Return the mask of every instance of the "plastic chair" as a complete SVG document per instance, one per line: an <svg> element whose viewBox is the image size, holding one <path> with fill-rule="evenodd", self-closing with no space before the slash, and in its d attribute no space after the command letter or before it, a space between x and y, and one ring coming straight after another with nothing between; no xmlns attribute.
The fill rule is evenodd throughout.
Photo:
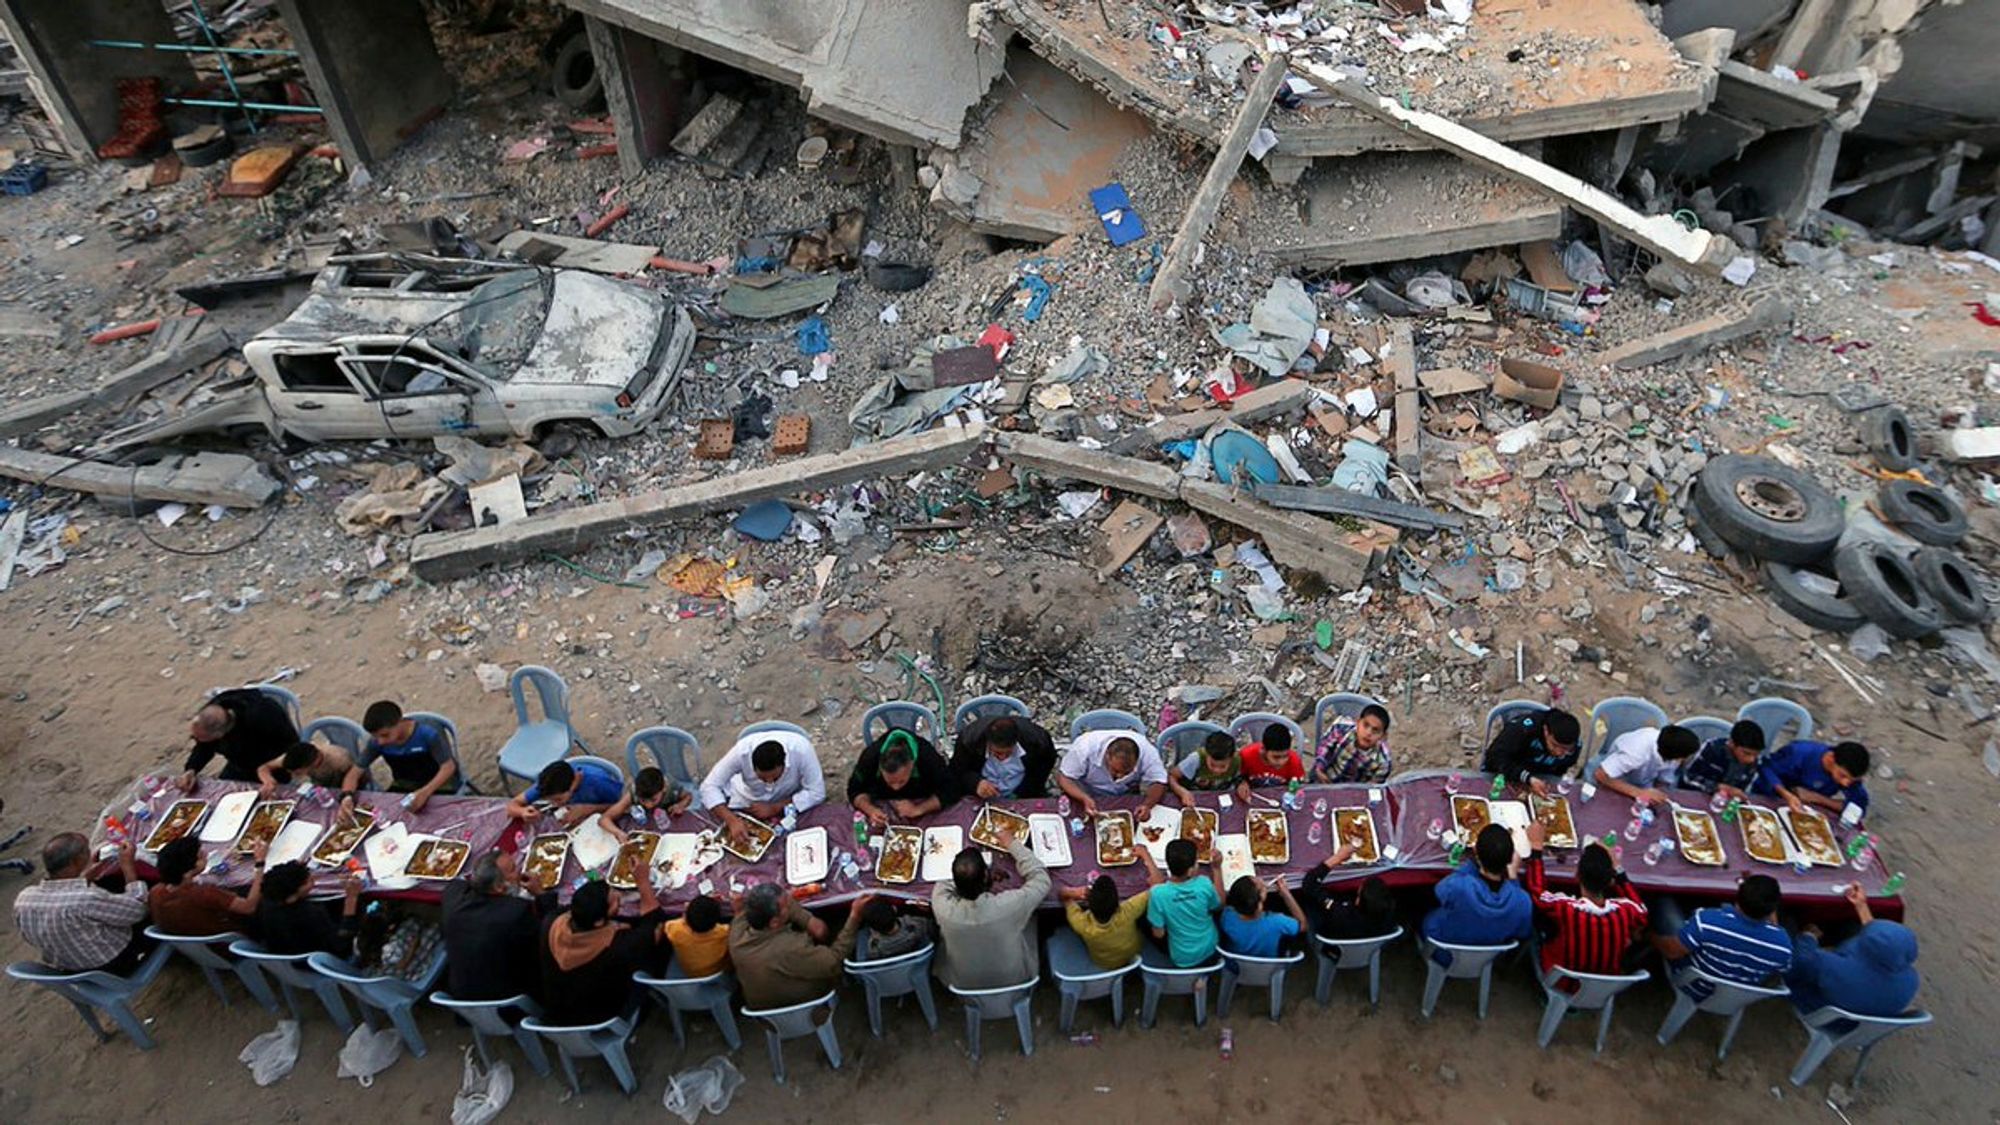
<svg viewBox="0 0 2000 1125"><path fill-rule="evenodd" d="M987 718L1002 715L1011 715L1021 718L1032 718L1031 709L1022 701L1012 696L993 694L977 697L963 702L955 711L953 717L953 731L961 731L971 724Z"/></svg>
<svg viewBox="0 0 2000 1125"><path fill-rule="evenodd" d="M218 947L225 949L231 943L245 939L242 933L227 933L210 936L193 936L172 934L151 925L144 930L145 935L195 964L226 1007L233 1003L223 984L222 972L232 973L257 1003L271 1011L277 1011L277 1002L261 974L241 961L228 959Z"/></svg>
<svg viewBox="0 0 2000 1125"><path fill-rule="evenodd" d="M1592 707L1584 736L1586 754L1602 757L1613 741L1624 734L1647 727L1663 727L1669 722L1664 710L1647 700L1630 696L1611 698L1601 701Z"/></svg>
<svg viewBox="0 0 2000 1125"><path fill-rule="evenodd" d="M676 959L670 964L664 977L654 977L639 971L633 974L634 983L648 990L653 999L667 1012L677 1043L684 1046L686 1041L682 1012L705 1012L713 1017L731 1051L741 1048L741 1039L730 1003L735 991L735 981L732 973L721 971L700 977L690 978Z"/></svg>
<svg viewBox="0 0 2000 1125"><path fill-rule="evenodd" d="M1157 745L1163 758L1170 767L1176 764L1188 754L1198 752L1209 735L1215 733L1229 734L1227 728L1215 723L1198 720L1189 720L1173 724L1161 731Z"/></svg>
<svg viewBox="0 0 2000 1125"><path fill-rule="evenodd" d="M636 732L627 740L625 754L628 772L635 777L644 767L639 754L643 750L664 775L688 788L695 788L703 775L699 742L693 735L683 729L671 726L652 726Z"/></svg>
<svg viewBox="0 0 2000 1125"><path fill-rule="evenodd" d="M1809 738L1815 729L1811 713L1803 706L1791 700L1780 697L1763 697L1750 701L1739 708L1736 719L1751 721L1764 730L1767 748L1776 749L1789 740L1784 736L1788 727L1796 727L1789 739Z"/></svg>
<svg viewBox="0 0 2000 1125"><path fill-rule="evenodd" d="M844 961L845 971L863 986L871 1034L876 1038L883 1038L882 999L914 995L929 1028L935 1033L938 1023L930 972L935 953L935 944L929 944L905 954L878 960L869 960L872 932L865 929L858 936L854 958Z"/></svg>
<svg viewBox="0 0 2000 1125"><path fill-rule="evenodd" d="M1833 1052L1845 1048L1856 1048L1859 1052L1854 1070L1847 1084L1851 1088L1858 1086L1862 1070L1875 1044L1898 1030L1926 1025L1932 1022L1932 1016L1922 1010L1895 1017L1879 1017L1860 1015L1830 1005L1810 1013L1796 1013L1809 1034L1809 1040L1797 1064L1789 1075L1792 1086L1803 1086Z"/></svg>
<svg viewBox="0 0 2000 1125"><path fill-rule="evenodd" d="M301 741L310 742L318 737L347 752L351 759L358 759L369 741L369 736L360 723L344 717L326 716L311 721L300 730Z"/></svg>
<svg viewBox="0 0 2000 1125"><path fill-rule="evenodd" d="M1280 1021L1283 1007L1285 978L1290 967L1303 962L1305 956L1302 951L1275 958L1254 957L1221 950L1224 966L1218 1000L1218 1014L1226 1019L1237 987L1264 988L1269 991L1269 1018L1275 1023Z"/></svg>
<svg viewBox="0 0 2000 1125"><path fill-rule="evenodd" d="M1478 1017L1483 1021L1488 1011L1493 964L1499 957L1518 948L1519 942L1511 941L1501 945L1459 945L1420 938L1417 947L1424 960L1428 970L1421 1010L1422 1017L1428 1019L1432 1014L1446 979L1479 979ZM1440 951L1450 954L1449 963L1440 965L1432 955Z"/></svg>
<svg viewBox="0 0 2000 1125"><path fill-rule="evenodd" d="M493 1001L459 1000L441 991L429 996L431 1002L457 1014L470 1026L482 1064L490 1068L494 1063L487 1044L487 1036L511 1037L519 1046L532 1069L540 1076L546 1077L551 1073L547 1057L539 1038L518 1023L509 1024L502 1013L509 1009L517 1010L525 1017L541 1017L543 1009L533 999L524 994Z"/></svg>
<svg viewBox="0 0 2000 1125"><path fill-rule="evenodd" d="M1541 981L1546 999L1545 1011L1538 1030L1538 1045L1546 1049L1567 1013L1572 1010L1600 1010L1595 1052L1601 1054L1611 1021L1617 995L1650 978L1646 972L1623 975L1582 974L1557 965ZM1575 981L1577 991L1567 992L1558 986L1563 980Z"/></svg>
<svg viewBox="0 0 2000 1125"><path fill-rule="evenodd" d="M1114 1027L1122 1026L1125 980L1142 965L1138 957L1120 968L1104 970L1090 959L1086 946L1075 932L1065 927L1052 933L1046 943L1047 958L1051 973L1058 985L1061 1002L1059 1030L1066 1034L1070 1032L1079 1002L1109 996Z"/></svg>
<svg viewBox="0 0 2000 1125"><path fill-rule="evenodd" d="M1313 747L1317 748L1326 735L1328 725L1336 717L1357 718L1365 707L1372 705L1381 705L1380 701L1365 694L1350 692L1335 692L1322 697L1315 703Z"/></svg>
<svg viewBox="0 0 2000 1125"><path fill-rule="evenodd" d="M1030 1008L1034 991L1041 978L1037 976L1023 983L991 989L969 990L947 985L950 992L965 1002L967 1044L971 1059L976 1062L981 1058L981 1026L985 1021L1012 1018L1015 1022L1024 1056L1031 1056L1035 1053Z"/></svg>
<svg viewBox="0 0 2000 1125"><path fill-rule="evenodd" d="M1315 944L1319 959L1318 975L1315 990L1315 998L1322 1007L1329 1005L1334 976L1340 971L1366 969L1368 973L1370 1007L1379 1007L1381 953L1384 948L1403 937L1405 930L1398 925L1391 933L1377 937L1358 939L1333 939L1315 936Z"/></svg>
<svg viewBox="0 0 2000 1125"><path fill-rule="evenodd" d="M290 689L275 683L254 683L244 686L254 688L284 706L292 722L294 730L304 725L302 705L299 696Z"/></svg>
<svg viewBox="0 0 2000 1125"><path fill-rule="evenodd" d="M253 972L267 973L278 981L287 1008L295 1020L303 1021L297 1001L297 991L303 989L317 996L330 1018L343 1033L351 1033L355 1025L342 998L340 985L331 978L312 970L307 963L312 954L282 955L269 952L254 940L246 939L231 943L228 952L244 961Z"/></svg>
<svg viewBox="0 0 2000 1125"><path fill-rule="evenodd" d="M609 759L593 755L576 755L567 760L573 766L584 763L600 768L618 779L621 784L625 783L626 777L623 768Z"/></svg>
<svg viewBox="0 0 2000 1125"><path fill-rule="evenodd" d="M1150 1029L1154 1024L1159 1002L1163 995L1187 995L1192 997L1196 1027L1204 1026L1207 1018L1207 994L1209 978L1222 970L1223 962L1218 957L1200 966L1185 969L1175 967L1166 953L1148 943L1142 950L1140 967L1143 987L1141 1026Z"/></svg>
<svg viewBox="0 0 2000 1125"><path fill-rule="evenodd" d="M427 1045L414 1020L413 1008L436 983L444 968L446 953L441 941L430 961L416 980L361 969L342 959L323 952L310 954L306 962L317 972L335 982L354 999L365 1026L374 1027L372 1012L379 1011L388 1017L412 1056L421 1059L427 1052Z"/></svg>
<svg viewBox="0 0 2000 1125"><path fill-rule="evenodd" d="M889 701L872 706L864 714L862 722L863 745L871 744L891 729L908 729L936 745L941 741L940 722L936 714L924 705L906 701Z"/></svg>
<svg viewBox="0 0 2000 1125"><path fill-rule="evenodd" d="M605 1060L625 1094L631 1095L638 1085L625 1049L634 1028L632 1020L622 1017L610 1019L597 1024L581 1026L548 1025L536 1017L522 1019L520 1027L543 1038L555 1047L567 1082L574 1093L581 1094L581 1085L573 1059L599 1057Z"/></svg>
<svg viewBox="0 0 2000 1125"><path fill-rule="evenodd" d="M1676 1000L1655 1037L1663 1047L1671 1042L1697 1011L1727 1016L1727 1023L1716 1056L1718 1060L1725 1059L1748 1007L1763 1000L1789 996L1789 989L1782 985L1772 988L1753 986L1723 980L1690 966L1671 972L1669 978ZM1689 994L1688 986L1698 981L1706 981L1712 990L1705 998L1698 1001Z"/></svg>
<svg viewBox="0 0 2000 1125"><path fill-rule="evenodd" d="M1489 710L1485 723L1485 743L1490 746L1500 727L1515 720L1546 709L1545 705L1537 702L1525 700L1508 700L1496 705Z"/></svg>
<svg viewBox="0 0 2000 1125"><path fill-rule="evenodd" d="M755 734L779 732L793 733L803 738L811 738L803 727L790 722L778 720L764 720L747 725L739 731L738 741Z"/></svg>
<svg viewBox="0 0 2000 1125"><path fill-rule="evenodd" d="M1228 726L1228 732L1240 742L1246 739L1253 742L1260 741L1266 728L1274 724L1281 724L1289 729L1293 739L1293 749L1303 757L1309 757L1314 749L1305 743L1303 730L1296 721L1273 712L1249 712L1235 718Z"/></svg>
<svg viewBox="0 0 2000 1125"><path fill-rule="evenodd" d="M1693 733L1701 744L1705 744L1714 739L1727 737L1733 724L1730 720L1709 716L1697 716L1675 720L1675 724Z"/></svg>
<svg viewBox="0 0 2000 1125"><path fill-rule="evenodd" d="M68 1000L100 1042L107 1042L111 1036L100 1024L96 1016L96 1009L103 1009L131 1041L143 1050L153 1049L155 1042L129 1005L159 974L172 952L169 947L159 946L150 952L130 975L121 976L98 970L74 973L58 970L36 961L18 961L7 966L7 975L14 979L38 985Z"/></svg>
<svg viewBox="0 0 2000 1125"><path fill-rule="evenodd" d="M458 752L460 743L458 727L452 719L440 713L424 711L405 712L405 718L418 722L427 722L441 729L446 735L451 759L455 768L455 794L470 794L478 793Z"/></svg>
<svg viewBox="0 0 2000 1125"><path fill-rule="evenodd" d="M498 766L504 788L513 777L532 782L546 766L566 756L573 745L588 748L576 735L570 720L568 686L559 675L544 666L522 665L509 676L509 687L518 727L498 752ZM538 699L544 718L530 722L527 693L531 687Z"/></svg>
<svg viewBox="0 0 2000 1125"><path fill-rule="evenodd" d="M832 1068L839 1069L843 1061L832 1018L838 1003L838 990L832 990L816 1000L781 1008L769 1009L742 1008L744 1018L763 1023L775 1081L780 1085L786 1082L782 1043L788 1039L816 1036ZM824 1009L824 1018L815 1018Z"/></svg>
<svg viewBox="0 0 2000 1125"><path fill-rule="evenodd" d="M1144 735L1148 731L1144 722L1134 714L1118 709L1105 708L1087 711L1074 719L1070 726L1070 736L1072 740L1089 731L1098 730L1126 730Z"/></svg>

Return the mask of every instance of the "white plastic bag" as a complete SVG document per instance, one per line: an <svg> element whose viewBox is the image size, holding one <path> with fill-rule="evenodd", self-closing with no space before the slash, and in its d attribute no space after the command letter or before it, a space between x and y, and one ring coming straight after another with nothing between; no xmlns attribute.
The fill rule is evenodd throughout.
<svg viewBox="0 0 2000 1125"><path fill-rule="evenodd" d="M726 1056L717 1055L698 1066L672 1075L663 1099L664 1107L692 1125L704 1109L719 1116L727 1110L736 1091L744 1082L743 1076Z"/></svg>
<svg viewBox="0 0 2000 1125"><path fill-rule="evenodd" d="M337 1078L355 1078L364 1088L372 1085L373 1076L386 1069L400 1056L403 1047L400 1038L392 1028L372 1029L365 1026L357 1026L339 1052Z"/></svg>
<svg viewBox="0 0 2000 1125"><path fill-rule="evenodd" d="M253 1038L239 1054L239 1060L247 1064L257 1085L267 1086L289 1074L294 1067L299 1056L300 1030L297 1020L279 1020L275 1029Z"/></svg>
<svg viewBox="0 0 2000 1125"><path fill-rule="evenodd" d="M482 1069L475 1060L474 1050L469 1047L465 1051L464 1068L461 1087L454 1099L451 1117L451 1125L486 1125L497 1117L510 1101L514 1083L510 1066L504 1061L496 1062L490 1070Z"/></svg>

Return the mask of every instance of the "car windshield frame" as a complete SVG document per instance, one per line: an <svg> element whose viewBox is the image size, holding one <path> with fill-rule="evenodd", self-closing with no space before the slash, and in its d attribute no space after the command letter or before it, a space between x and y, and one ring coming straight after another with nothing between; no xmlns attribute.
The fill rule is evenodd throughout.
<svg viewBox="0 0 2000 1125"><path fill-rule="evenodd" d="M547 270L523 269L500 274L469 291L466 302L449 317L455 323L458 347L451 349L454 357L492 380L505 382L521 367L541 337L554 292L555 278Z"/></svg>

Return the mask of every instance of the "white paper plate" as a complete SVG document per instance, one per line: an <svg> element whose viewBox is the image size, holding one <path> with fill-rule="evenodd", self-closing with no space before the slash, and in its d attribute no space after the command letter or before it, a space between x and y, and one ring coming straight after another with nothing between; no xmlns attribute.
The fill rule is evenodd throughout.
<svg viewBox="0 0 2000 1125"><path fill-rule="evenodd" d="M964 830L956 826L942 826L925 829L920 866L919 879L928 882L939 882L950 879L952 862L964 845Z"/></svg>
<svg viewBox="0 0 2000 1125"><path fill-rule="evenodd" d="M1179 837L1182 810L1157 805L1136 828L1138 842L1150 852L1157 864L1164 866L1166 859L1166 849L1168 844ZM1161 829L1158 841L1149 840L1147 834L1149 828Z"/></svg>
<svg viewBox="0 0 2000 1125"><path fill-rule="evenodd" d="M1073 861L1067 827L1062 817L1053 814L1039 813L1029 815L1031 849L1046 867L1061 868L1070 866Z"/></svg>
<svg viewBox="0 0 2000 1125"><path fill-rule="evenodd" d="M415 843L406 826L400 822L392 822L385 827L378 824L377 829L362 842L361 851L369 869L369 877L380 886L387 886L394 880L400 879Z"/></svg>
<svg viewBox="0 0 2000 1125"><path fill-rule="evenodd" d="M812 827L793 832L786 837L786 871L788 884L798 886L823 881L830 870L829 844L826 829L822 827Z"/></svg>
<svg viewBox="0 0 2000 1125"><path fill-rule="evenodd" d="M268 847L266 861L268 866L304 859L323 833L323 826L308 821L292 820L285 824Z"/></svg>
<svg viewBox="0 0 2000 1125"><path fill-rule="evenodd" d="M200 838L203 843L231 843L238 837L253 807L258 803L259 795L255 790L243 790L226 795L215 802L201 831Z"/></svg>
<svg viewBox="0 0 2000 1125"><path fill-rule="evenodd" d="M1247 833L1217 835L1213 844L1218 863L1224 889L1233 886L1239 877L1254 874L1254 866L1251 859L1250 845Z"/></svg>
<svg viewBox="0 0 2000 1125"><path fill-rule="evenodd" d="M609 864L616 856L621 846L620 840L602 826L600 817L593 815L571 832L571 855L583 870L594 870Z"/></svg>

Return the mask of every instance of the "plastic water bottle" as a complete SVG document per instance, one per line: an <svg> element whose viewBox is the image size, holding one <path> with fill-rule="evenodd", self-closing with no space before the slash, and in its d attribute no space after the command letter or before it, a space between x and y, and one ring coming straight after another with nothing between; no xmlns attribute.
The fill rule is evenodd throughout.
<svg viewBox="0 0 2000 1125"><path fill-rule="evenodd" d="M1664 851L1664 841L1655 840L1648 846L1643 855L1643 861L1648 867L1657 865Z"/></svg>
<svg viewBox="0 0 2000 1125"><path fill-rule="evenodd" d="M1644 826L1641 820L1636 817L1629 821L1623 832L1623 838L1628 841L1636 841L1643 831Z"/></svg>
<svg viewBox="0 0 2000 1125"><path fill-rule="evenodd" d="M1906 883L1906 875L1900 871L1893 874L1884 885L1882 892L1883 896L1892 896L1898 894Z"/></svg>
<svg viewBox="0 0 2000 1125"><path fill-rule="evenodd" d="M1318 846L1323 838L1322 823L1315 819L1308 828L1307 838L1310 845Z"/></svg>
<svg viewBox="0 0 2000 1125"><path fill-rule="evenodd" d="M853 819L853 831L857 848L865 849L869 846L868 821L864 815L857 813Z"/></svg>
<svg viewBox="0 0 2000 1125"><path fill-rule="evenodd" d="M1731 798L1723 810L1722 818L1725 823L1736 823L1740 814L1742 803L1741 798Z"/></svg>
<svg viewBox="0 0 2000 1125"><path fill-rule="evenodd" d="M1495 775L1489 794L1489 800L1499 800L1505 792L1507 782L1504 775Z"/></svg>
<svg viewBox="0 0 2000 1125"><path fill-rule="evenodd" d="M1057 798L1056 810L1058 815L1066 820L1070 818L1072 807L1070 800L1065 792Z"/></svg>
<svg viewBox="0 0 2000 1125"><path fill-rule="evenodd" d="M1845 855L1850 859L1854 859L1870 846L1870 835L1866 832L1861 832L1851 839L1845 849Z"/></svg>
<svg viewBox="0 0 2000 1125"><path fill-rule="evenodd" d="M1617 832L1607 831L1601 841L1604 847L1615 852L1619 849Z"/></svg>
<svg viewBox="0 0 2000 1125"><path fill-rule="evenodd" d="M1074 1045L1086 1047L1097 1045L1098 1037L1094 1032L1084 1032L1071 1035L1070 1040Z"/></svg>
<svg viewBox="0 0 2000 1125"><path fill-rule="evenodd" d="M1220 1056L1225 1061L1233 1060L1233 1030L1225 1026L1221 1031L1220 1050Z"/></svg>

